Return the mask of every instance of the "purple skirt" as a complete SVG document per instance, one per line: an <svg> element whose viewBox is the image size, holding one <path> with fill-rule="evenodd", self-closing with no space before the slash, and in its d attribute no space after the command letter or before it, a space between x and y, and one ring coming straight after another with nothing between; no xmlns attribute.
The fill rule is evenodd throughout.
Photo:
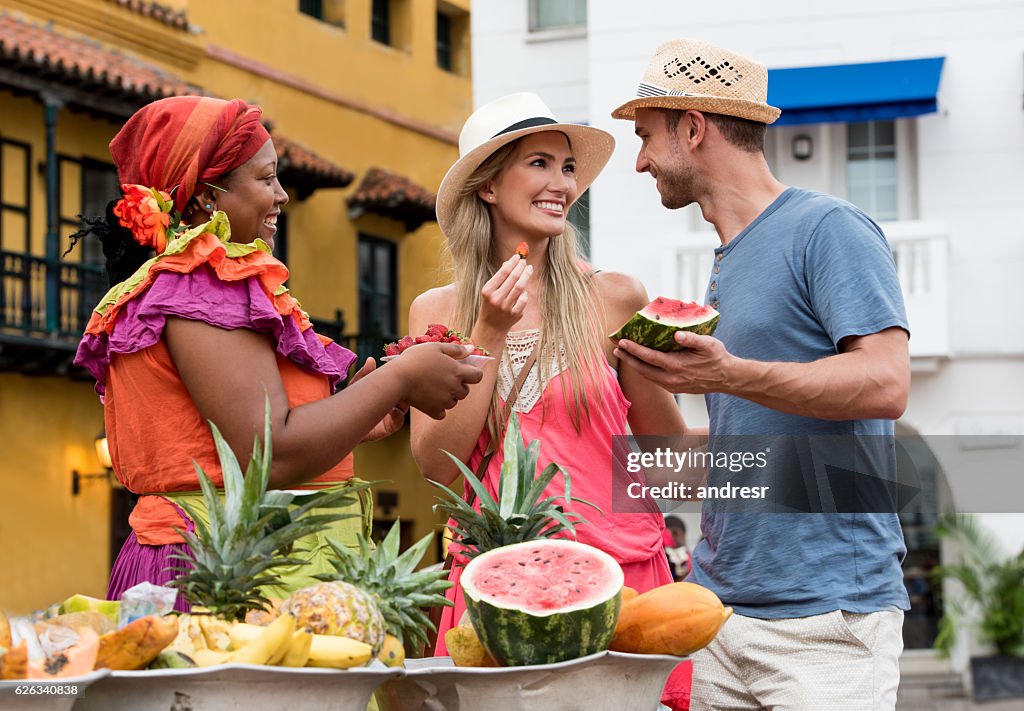
<svg viewBox="0 0 1024 711"><path fill-rule="evenodd" d="M133 530L123 545L113 566L106 596L107 600L119 600L124 591L142 582L149 582L156 585L167 585L181 573L175 567L192 568L187 562L170 557L175 554L185 554L189 549L185 543L158 545L147 545L139 543ZM174 609L181 612L189 612L190 606L179 592ZM187 524L187 531L194 530L194 524L189 520Z"/></svg>

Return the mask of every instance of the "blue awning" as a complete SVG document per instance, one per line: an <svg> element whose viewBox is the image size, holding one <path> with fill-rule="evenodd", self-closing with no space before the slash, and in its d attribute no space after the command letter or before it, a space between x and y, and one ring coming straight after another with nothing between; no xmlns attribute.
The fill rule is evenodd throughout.
<svg viewBox="0 0 1024 711"><path fill-rule="evenodd" d="M936 98L944 57L856 64L776 69L769 70L768 103L783 110L775 125L884 120L916 116L937 111Z"/></svg>

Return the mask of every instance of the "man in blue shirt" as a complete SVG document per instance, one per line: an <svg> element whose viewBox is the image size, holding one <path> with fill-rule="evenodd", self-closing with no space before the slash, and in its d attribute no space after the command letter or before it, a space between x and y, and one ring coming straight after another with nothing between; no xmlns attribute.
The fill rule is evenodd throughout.
<svg viewBox="0 0 1024 711"><path fill-rule="evenodd" d="M613 117L632 120L641 143L635 170L655 177L663 206L674 210L696 202L720 236L705 301L722 314L714 337L678 332L675 340L689 350L666 354L620 340L615 355L671 392L705 394L711 439L733 436L837 437L852 442L892 438L894 421L905 409L910 381L907 322L892 255L881 229L859 209L837 198L781 184L770 171L763 153L765 129L781 112L767 104L767 69L749 59L699 40L680 40L659 46L634 99L614 110ZM694 656L693 709L831 709L876 711L895 708L903 613L909 606L900 567L905 550L896 510L843 513L844 508L816 508L807 513L756 512L704 502L701 542L692 552L692 581L708 587L736 611L711 645ZM800 466L775 469L774 483L800 489ZM708 485L728 484L736 473L711 469Z"/></svg>

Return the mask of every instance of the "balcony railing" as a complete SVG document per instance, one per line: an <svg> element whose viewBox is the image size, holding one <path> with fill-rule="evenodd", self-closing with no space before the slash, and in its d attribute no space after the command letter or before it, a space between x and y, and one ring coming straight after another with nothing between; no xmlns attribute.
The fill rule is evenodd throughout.
<svg viewBox="0 0 1024 711"><path fill-rule="evenodd" d="M105 270L99 266L61 262L54 267L49 266L44 257L0 250L0 371L16 371L37 374L63 375L73 371L71 362L92 310L109 288ZM360 355L359 364L369 356L380 357L385 343L396 339L381 333L346 334L343 312L337 310L333 319L311 319L316 330ZM56 308L47 308L50 303L56 304Z"/></svg>
<svg viewBox="0 0 1024 711"><path fill-rule="evenodd" d="M912 334L910 342L910 355L916 358L948 357L950 353L948 308L949 296L948 232L943 223L916 221L902 221L882 224L895 259ZM686 235L686 245L676 248L672 292L683 298L701 300L705 294L710 275L715 248L719 243L714 233Z"/></svg>
<svg viewBox="0 0 1024 711"><path fill-rule="evenodd" d="M397 336L381 333L379 329L370 328L367 332L355 334L345 334L345 319L342 310L335 310L334 321L310 318L315 330L319 333L330 338L340 345L356 353L358 358L355 366L359 368L368 357L374 357L379 366L385 343L397 341Z"/></svg>

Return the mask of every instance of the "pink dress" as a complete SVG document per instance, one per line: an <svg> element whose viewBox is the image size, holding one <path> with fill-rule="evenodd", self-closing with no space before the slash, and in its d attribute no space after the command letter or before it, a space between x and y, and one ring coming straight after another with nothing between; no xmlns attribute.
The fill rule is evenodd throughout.
<svg viewBox="0 0 1024 711"><path fill-rule="evenodd" d="M570 473L572 495L592 502L602 509L600 513L585 505L575 505L567 509L583 515L587 522L577 526L577 540L599 548L612 556L622 566L626 585L642 592L673 582L663 545L664 517L659 513L618 513L613 511L612 470L612 437L627 433L627 416L630 405L620 387L614 370L608 365L601 387L603 399L588 397L590 412L579 433L575 430L563 397L563 388L569 387L569 372L563 372L550 379L542 393L529 394L532 386L539 389L535 376L539 369L539 362L524 387L516 408L525 442L541 439L538 461L538 471L555 461ZM451 550L455 553L450 578L455 584L447 593L455 607L443 609L435 655L447 655L444 633L459 622L466 609L459 578L467 560L459 554L459 547L453 543ZM688 709L690 666L687 662L675 671L669 681L663 702L675 709ZM484 484L491 495L495 497L503 456L502 448L498 447L484 476ZM480 437L468 464L471 470L475 471L490 440L486 429ZM551 483L543 496L558 495L563 492L563 479L559 474ZM538 331L511 332L509 340L526 338L535 342ZM473 506L479 511L479 500Z"/></svg>

